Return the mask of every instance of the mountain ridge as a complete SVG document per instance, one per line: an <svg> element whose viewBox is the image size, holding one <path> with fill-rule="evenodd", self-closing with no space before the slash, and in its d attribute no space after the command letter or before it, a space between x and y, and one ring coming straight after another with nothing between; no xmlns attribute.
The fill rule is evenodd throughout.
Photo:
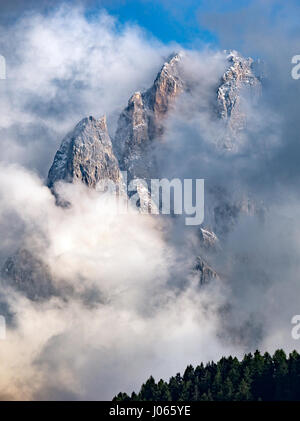
<svg viewBox="0 0 300 421"><path fill-rule="evenodd" d="M155 174L155 162L149 158L153 142L160 140L164 132L164 123L177 98L187 87L187 82L184 78L182 70L184 54L173 54L163 65L156 77L152 86L144 92L135 92L130 98L127 105L120 115L116 131L112 141L108 131L105 115L98 120L91 116L83 118L65 137L56 153L48 175L47 185L55 194L55 186L57 182L64 182L71 183L82 182L90 188L96 188L98 182L108 179L120 185L123 181L121 171L128 171L128 181L137 178L148 179ZM252 68L254 62L251 58L246 59L240 56L236 51L227 52L228 67L217 85L215 106L220 120L224 121L225 125L229 127L229 139L227 135L221 140L221 147L234 152L237 148L233 145L239 133L245 128L246 118L241 108L240 92L246 87L254 90L255 96L261 87L260 81L255 75ZM194 268L199 274L199 284L205 284L213 279L219 279L219 276L207 260L207 254L220 252L219 239L212 228L202 227L199 232L199 256L195 256L195 264ZM239 215L240 209L234 204L225 201L223 205L215 204L212 209L213 217L218 219L220 227L217 231L222 234L227 232ZM21 251L17 251L15 256L5 263L5 275L17 289L25 289L18 282L19 273L27 273L27 269L23 271L24 259L17 259ZM137 183L137 193L140 198L140 209L149 206L149 190L143 185ZM35 285L36 273L32 273L33 285ZM30 291L30 296L34 296L34 292ZM9 264L13 260L13 265Z"/></svg>

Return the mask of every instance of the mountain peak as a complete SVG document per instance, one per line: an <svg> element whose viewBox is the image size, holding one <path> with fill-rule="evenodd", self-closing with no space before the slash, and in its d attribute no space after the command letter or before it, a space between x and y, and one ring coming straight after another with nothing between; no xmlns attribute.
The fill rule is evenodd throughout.
<svg viewBox="0 0 300 421"><path fill-rule="evenodd" d="M107 178L117 182L121 179L118 162L112 150L112 144L107 130L106 117L104 116L98 120L91 116L82 119L68 135L63 140L59 149L56 154L48 176L48 185L51 189L57 181L62 180L67 182L80 181L84 182L88 186L95 187L100 180Z"/></svg>
<svg viewBox="0 0 300 421"><path fill-rule="evenodd" d="M183 58L184 57L184 53L180 51L181 52L175 52L171 54L163 65L160 72L161 72L164 70L172 68L172 66L176 66Z"/></svg>
<svg viewBox="0 0 300 421"><path fill-rule="evenodd" d="M102 131L107 131L107 128L106 117L104 114L103 116L98 119L97 119L94 117L93 116L85 117L81 120L79 122L75 127L74 131L79 132L84 130L88 127L99 127L97 128L104 130Z"/></svg>
<svg viewBox="0 0 300 421"><path fill-rule="evenodd" d="M121 167L127 170L134 177L140 177L147 178L149 175L149 164L145 158L146 151L149 147L154 139L162 135L163 131L163 121L178 94L183 91L183 82L180 76L180 65L183 54L179 52L171 55L163 65L158 73L152 86L145 92L135 92L128 101L128 105L123 111L120 116L114 141L114 145Z"/></svg>

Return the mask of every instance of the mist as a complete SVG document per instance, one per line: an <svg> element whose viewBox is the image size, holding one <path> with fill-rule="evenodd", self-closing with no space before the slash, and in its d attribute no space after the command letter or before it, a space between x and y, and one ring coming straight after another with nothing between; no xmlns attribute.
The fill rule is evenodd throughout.
<svg viewBox="0 0 300 421"><path fill-rule="evenodd" d="M6 340L1 342L0 397L10 399L98 400L111 398L119 392L137 390L148 376L167 379L190 364L195 365L230 354L240 356L257 348L264 352L281 347L289 351L300 346L291 336L291 317L299 312L299 245L298 142L299 124L297 116L299 82L290 77L290 56L297 53L298 38L289 34L295 28L276 26L269 39L270 25L254 33L252 23L243 27L243 43L238 43L240 25L229 27L214 14L210 15L206 23L220 34L220 50L186 51L176 44L164 45L135 25L121 25L104 10L92 19L86 18L84 6L72 7L65 5L47 13L32 10L10 25L0 28L2 53L7 59L7 80L0 82L0 131L1 153L0 176L0 265L21 248L26 248L48 268L56 293L47 300L32 300L3 283L0 292L8 315ZM85 116L106 114L111 135L115 132L117 117L134 91L148 89L167 56L178 49L185 54L185 71L195 88L190 95L182 95L166 122L163 140L154 151L161 177L205 178L205 227L212 228L211 207L216 205L215 186L220 189L227 202L251 201L252 210L242 214L222 237L222 250L208 256L220 279L199 287L199 276L192 268L201 250L197 231L183 226L182 219L142 215L136 211L119 215L115 198L92 191L79 184L62 184L58 187L71 205L68 209L56 205L55 198L45 184L45 177L62 138ZM263 95L255 105L245 96L248 122L238 152L232 154L219 150L218 141L224 132L224 124L212 116L211 105L215 99L215 89L226 67L226 57L222 48L238 48L242 54L262 58L269 70L262 81ZM255 1L247 16L256 16L259 7ZM280 54L272 47L274 43L283 46ZM273 2L265 2L265 15ZM294 4L285 11L293 13Z"/></svg>

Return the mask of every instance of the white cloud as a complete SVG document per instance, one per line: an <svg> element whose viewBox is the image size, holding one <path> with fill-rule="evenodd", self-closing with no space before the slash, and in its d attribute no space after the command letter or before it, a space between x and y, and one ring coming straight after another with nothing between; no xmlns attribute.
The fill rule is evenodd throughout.
<svg viewBox="0 0 300 421"><path fill-rule="evenodd" d="M97 193L79 185L64 185L68 195L72 198L72 206L69 210L57 207L50 192L36 176L19 167L0 166L0 208L5 219L0 216L0 226L15 223L6 216L12 211L25 225L27 247L49 265L63 297L39 302L32 302L11 290L3 290L15 316L16 327L9 327L6 340L1 343L0 357L3 362L0 371L0 394L19 399L48 398L109 399L121 390L132 391L151 373L157 376L169 376L189 363L220 356L229 349L222 348L217 337L219 323L217 310L224 297L218 284L210 286L200 294L197 277L190 275L186 287L181 290L171 283L172 268L179 256L165 238L164 228L159 218L135 213L119 215L114 210L114 199L101 196ZM91 288L95 294L100 292L100 299L88 303L80 298ZM63 281L74 288L72 293L65 293Z"/></svg>

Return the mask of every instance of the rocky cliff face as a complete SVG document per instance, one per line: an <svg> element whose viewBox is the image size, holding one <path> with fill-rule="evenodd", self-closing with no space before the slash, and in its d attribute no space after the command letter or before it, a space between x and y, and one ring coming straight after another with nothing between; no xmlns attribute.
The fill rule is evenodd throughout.
<svg viewBox="0 0 300 421"><path fill-rule="evenodd" d="M120 116L116 133L114 140L114 145L122 170L127 170L131 178L149 178L149 176L154 170L154 164L149 158L149 154L153 140L159 138L163 132L164 120L168 112L174 103L177 96L183 91L184 85L180 75L180 70L182 55L176 54L169 59L163 66L156 78L153 85L145 93L137 92L130 98L127 106L123 111Z"/></svg>
<svg viewBox="0 0 300 421"><path fill-rule="evenodd" d="M98 120L92 117L82 119L77 125L74 130L65 137L59 149L56 154L48 176L48 186L52 189L57 181L74 182L78 181L82 182L93 189L100 180L109 179L119 184L121 176L118 162L112 150L112 144L108 133L105 116Z"/></svg>

